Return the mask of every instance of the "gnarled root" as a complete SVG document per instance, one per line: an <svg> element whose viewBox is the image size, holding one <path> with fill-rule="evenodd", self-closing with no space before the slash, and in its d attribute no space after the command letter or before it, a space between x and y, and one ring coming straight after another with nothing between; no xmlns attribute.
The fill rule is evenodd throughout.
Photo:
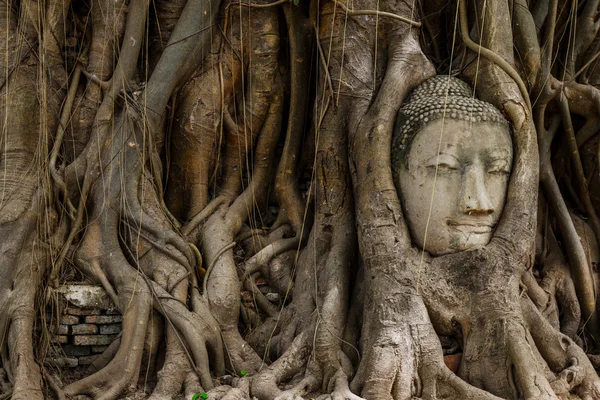
<svg viewBox="0 0 600 400"><path fill-rule="evenodd" d="M382 289L381 294L386 300L380 303L378 299L367 299L366 310L370 308L375 311L365 318L365 323L363 327L362 342L363 355L357 373L351 385L352 391L367 399L385 399L406 400L416 397L424 399L455 398L490 400L499 398L489 393L470 385L453 374L444 364L442 350L438 338L429 321L426 309L420 296L409 287L403 292L380 281L373 283Z"/></svg>
<svg viewBox="0 0 600 400"><path fill-rule="evenodd" d="M557 395L564 395L573 392L585 400L598 398L600 394L600 380L587 356L579 346L569 338L553 328L547 320L541 315L528 298L520 299L524 317L534 342L543 358L555 375L554 379L550 382Z"/></svg>

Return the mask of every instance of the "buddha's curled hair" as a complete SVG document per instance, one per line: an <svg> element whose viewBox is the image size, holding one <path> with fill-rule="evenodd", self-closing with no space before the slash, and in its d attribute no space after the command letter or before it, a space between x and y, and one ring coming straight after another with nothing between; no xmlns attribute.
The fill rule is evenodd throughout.
<svg viewBox="0 0 600 400"><path fill-rule="evenodd" d="M406 161L406 157L414 136L427 124L440 118L478 122L488 121L503 124L508 126L508 122L499 110L491 104L473 97L473 92L468 84L454 77L439 75L431 78L415 88L406 99L398 114L392 140L391 158L393 171L397 171L402 160Z"/></svg>

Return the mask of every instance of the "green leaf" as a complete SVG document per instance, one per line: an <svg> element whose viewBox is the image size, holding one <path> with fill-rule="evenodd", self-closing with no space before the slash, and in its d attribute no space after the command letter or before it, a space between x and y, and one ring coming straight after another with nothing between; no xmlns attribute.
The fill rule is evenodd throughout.
<svg viewBox="0 0 600 400"><path fill-rule="evenodd" d="M209 397L207 393L202 393L201 396L202 399L208 399Z"/></svg>
<svg viewBox="0 0 600 400"><path fill-rule="evenodd" d="M192 397L192 399L190 400L198 400L200 396L200 393L195 393Z"/></svg>
<svg viewBox="0 0 600 400"><path fill-rule="evenodd" d="M240 371L240 375L243 377L245 377L247 374L247 370L243 369ZM296 1L298 0L293 0Z"/></svg>

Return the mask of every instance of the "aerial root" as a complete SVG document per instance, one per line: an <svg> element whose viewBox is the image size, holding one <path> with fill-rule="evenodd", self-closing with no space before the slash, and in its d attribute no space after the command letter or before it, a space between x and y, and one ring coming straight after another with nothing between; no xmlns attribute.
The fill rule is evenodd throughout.
<svg viewBox="0 0 600 400"><path fill-rule="evenodd" d="M330 387L327 391L331 393L320 396L316 400L366 400L361 397L356 395L350 390L349 385L349 381L348 377L345 372L341 369L339 369L330 381Z"/></svg>
<svg viewBox="0 0 600 400"><path fill-rule="evenodd" d="M584 399L593 399L600 398L600 381L590 361L582 349L572 340L552 327L548 321L542 316L529 299L525 297L521 299L521 306L527 325L531 327L530 332L537 348L543 358L556 376L555 380L551 382L552 389L558 394L567 394L574 392Z"/></svg>
<svg viewBox="0 0 600 400"><path fill-rule="evenodd" d="M42 368L43 375L45 380L50 388L55 394L58 400L67 400L67 399L63 391L59 386L54 379L46 370L47 369Z"/></svg>
<svg viewBox="0 0 600 400"><path fill-rule="evenodd" d="M251 392L253 396L263 399L269 400L278 399L280 400L288 398L287 396L292 394L291 392L285 392L279 389L278 384L288 380L301 371L306 364L310 353L310 345L304 332L296 337L291 346L279 359L251 378ZM301 388L293 393L295 396Z"/></svg>
<svg viewBox="0 0 600 400"><path fill-rule="evenodd" d="M460 398L462 400L501 400L500 398L490 393L471 385L454 374L444 365L438 367L439 370L437 376L433 392L428 394L428 396L423 396L423 398L433 400L437 399L436 391L443 393L448 391L456 393L456 398Z"/></svg>
<svg viewBox="0 0 600 400"><path fill-rule="evenodd" d="M244 287L251 292L254 301L262 311L264 311L268 317L272 318L276 317L279 311L277 307L269 301L266 297L260 290L256 284L253 276L246 276L244 280Z"/></svg>
<svg viewBox="0 0 600 400"><path fill-rule="evenodd" d="M201 382L203 387L208 390L214 387L211 376L209 360L212 360L213 369L217 375L221 375L225 372L223 347L219 333L218 325L214 318L206 319L206 312L202 317L199 313L188 310L185 304L173 297L167 292L154 282L151 282L153 291L156 295L155 302L155 308L165 316L169 322L180 333L180 337L185 339L186 343L189 347L195 364L195 368L200 377Z"/></svg>
<svg viewBox="0 0 600 400"><path fill-rule="evenodd" d="M287 251L297 249L300 242L300 236L298 235L291 238L284 238L269 244L245 262L245 272L249 275L259 271L267 280L270 275L266 269L273 258Z"/></svg>
<svg viewBox="0 0 600 400"><path fill-rule="evenodd" d="M86 372L87 375L90 375L100 370L106 366L115 356L120 347L121 341L121 337L119 333L119 336L105 349L103 353L96 357L92 363L88 368Z"/></svg>
<svg viewBox="0 0 600 400"><path fill-rule="evenodd" d="M180 393L188 374L192 369L185 350L178 334L170 323L166 321L165 325L166 335L166 350L164 363L161 369L157 374L158 380L157 384L149 400L163 400L168 399L177 394ZM181 281L171 292L172 296L181 301L185 301L187 296L187 281ZM164 287L168 285L165 279L158 284Z"/></svg>

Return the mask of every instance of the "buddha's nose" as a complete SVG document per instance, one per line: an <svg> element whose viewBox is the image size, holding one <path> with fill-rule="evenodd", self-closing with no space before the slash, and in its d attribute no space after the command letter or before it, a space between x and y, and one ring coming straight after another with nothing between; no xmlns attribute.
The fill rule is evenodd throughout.
<svg viewBox="0 0 600 400"><path fill-rule="evenodd" d="M494 208L488 194L484 179L484 175L485 173L482 166L472 165L467 168L463 176L461 191L460 208L462 212L469 215L474 214L484 214L486 215L494 213Z"/></svg>

